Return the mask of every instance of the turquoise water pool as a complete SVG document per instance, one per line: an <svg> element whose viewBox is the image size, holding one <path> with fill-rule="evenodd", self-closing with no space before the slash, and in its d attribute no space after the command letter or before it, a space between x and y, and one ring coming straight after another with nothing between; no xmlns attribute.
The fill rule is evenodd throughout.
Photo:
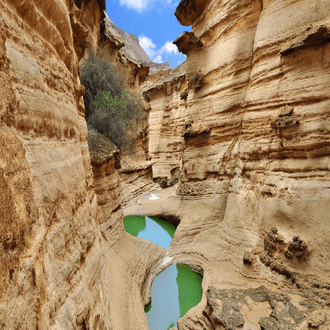
<svg viewBox="0 0 330 330"><path fill-rule="evenodd" d="M184 316L188 310L195 306L200 302L202 295L202 277L185 265L174 263L168 267L155 278L152 284L151 291L152 302L145 309L147 316L150 330L164 330L169 329L176 325L178 318ZM174 235L176 227L164 221L155 218L151 218L143 216L128 216L124 218L125 230L132 235L146 239L153 242L166 249L168 248Z"/></svg>

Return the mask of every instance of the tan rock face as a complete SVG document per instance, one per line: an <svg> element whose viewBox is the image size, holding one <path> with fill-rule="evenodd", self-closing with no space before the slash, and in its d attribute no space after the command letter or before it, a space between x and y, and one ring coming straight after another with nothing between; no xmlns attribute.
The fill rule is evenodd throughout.
<svg viewBox="0 0 330 330"><path fill-rule="evenodd" d="M87 142L87 133L83 101L84 87L80 85L78 63L88 47L96 47L109 39L102 32L100 21L103 17L104 1L43 1L35 0L19 1L5 0L0 3L0 212L0 329L132 329L135 325L140 329L147 329L147 321L143 308L149 297L144 285L153 263L162 257L164 251L153 244L133 238L124 232L122 211L120 205L119 178L115 168L115 152L107 149L100 155L92 155L93 168ZM131 78L134 84L144 77L145 70L133 62L127 65L134 74Z"/></svg>
<svg viewBox="0 0 330 330"><path fill-rule="evenodd" d="M116 161L116 156L119 152L115 145L102 135L98 133L89 132L88 139L89 148L91 156L91 160L93 168L95 187L95 191L97 195L97 200L102 212L99 218L100 231L110 246L116 243L124 233L123 214L121 206L120 185L120 179L118 171L115 169Z"/></svg>
<svg viewBox="0 0 330 330"><path fill-rule="evenodd" d="M74 42L73 35L82 27L74 15L70 17L70 9L61 1L4 1L0 3L1 27L1 103L0 156L1 198L1 271L0 302L1 327L8 329L49 329L57 322L62 322L63 329L67 326L68 316L59 321L60 309L67 300L69 292L76 290L78 284L88 280L83 270L89 258L100 259L99 244L96 217L96 201L93 186L93 179L86 140L87 135L82 98L83 90L78 77L78 60L81 55L80 47L85 47L81 42L84 36ZM101 12L97 3L93 2L95 8ZM78 299L70 305L79 304Z"/></svg>
<svg viewBox="0 0 330 330"><path fill-rule="evenodd" d="M178 329L329 329L330 190L329 169L329 78L330 62L329 23L330 3L324 0L268 0L182 1L176 13L182 24L193 24L192 33L185 33L176 43L188 58L184 66L149 77L143 88L144 97L150 104L148 115L149 131L145 130L138 140L136 159L127 158L118 178L115 150L104 144L90 157L82 96L85 90L79 83L78 63L87 48L105 45L115 50L113 61L127 73L128 85L135 91L149 70L118 54L121 44L105 32L105 38L99 24L105 3L98 1L75 1L5 0L0 3L0 207L0 324L2 329L147 329L147 319L142 307L149 302L151 281L164 266L164 256L189 265L204 275L202 302L178 321ZM128 205L124 214L137 213L167 217L179 224L170 248L166 252L153 244L125 233L120 202L119 179L126 185L125 205L134 196L134 205ZM138 194L156 188L150 181L151 177L165 188L157 190L158 201Z"/></svg>
<svg viewBox="0 0 330 330"><path fill-rule="evenodd" d="M187 83L183 64L177 68L149 76L142 86L143 94L146 100L150 100L151 108L149 112L149 153L153 164L152 168L154 180L160 183L165 187L177 182L179 169L181 165L184 137L183 137L185 126L185 100L181 95L187 87Z"/></svg>
<svg viewBox="0 0 330 330"><path fill-rule="evenodd" d="M135 35L128 33L117 27L111 19L105 14L106 17L105 20L106 29L113 35L122 40L124 44L122 50L121 48L121 53L125 55L128 58L138 63L140 63L149 67L149 72L153 73L157 72L161 70L165 70L169 69L169 62L163 63L157 63L152 61L141 46L138 39Z"/></svg>
<svg viewBox="0 0 330 330"><path fill-rule="evenodd" d="M181 220L169 250L177 259L204 270L204 297L200 305L177 324L179 329L210 329L209 325L198 326L198 320L205 319L205 310L214 329L234 329L240 325L247 329L269 329L284 328L279 320L286 317L292 324L287 329L308 329L308 314L314 310L327 309L321 299L313 305L313 298L308 292L312 288L327 301L329 287L330 233L329 126L330 65L329 48L330 5L328 1L303 0L299 1L199 1L181 1L178 17L183 24L192 24L192 33L183 35L175 42L187 56L184 88L170 89L176 82L176 76L164 82L149 84L144 91L150 98L150 140L149 145L154 177L171 178L171 170L178 166L180 175L177 192L173 191L169 202L139 200L138 210L151 215L164 214ZM281 305L261 306L265 300L254 300L249 293L238 293L251 300L251 312L255 303L268 315L261 313L256 323L251 321L242 304L236 324L231 324L224 311L237 308L224 298L232 288L258 288L262 282L269 289L288 294L288 301L298 308L297 314L280 314L278 321L269 314L269 306L274 314L280 313ZM207 289L213 286L224 291L206 296ZM180 143L180 148L170 144L173 140ZM196 11L191 7L196 2ZM297 294L300 304L295 302Z"/></svg>

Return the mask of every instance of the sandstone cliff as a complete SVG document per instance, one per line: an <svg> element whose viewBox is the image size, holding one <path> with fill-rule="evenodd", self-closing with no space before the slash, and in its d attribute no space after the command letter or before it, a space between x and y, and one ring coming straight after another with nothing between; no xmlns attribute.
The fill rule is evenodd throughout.
<svg viewBox="0 0 330 330"><path fill-rule="evenodd" d="M187 55L187 62L181 67L151 76L143 87L148 124L137 141L135 157L126 156L118 177L115 147L95 132L88 137L82 96L85 90L79 83L78 64L89 47L109 47L115 65L123 71L132 90L137 90L146 77L149 69L121 54L122 41L102 24L104 2L95 0L42 1L38 0L2 0L0 5L0 206L2 218L0 224L0 327L7 329L149 329L143 307L150 299L150 288L153 278L170 263L180 260L203 274L203 297L201 302L178 321L178 329L328 329L330 325L329 262L330 258L329 101L330 39L329 2L325 0L182 0L175 13L182 24L192 26L192 33L185 32L176 42L180 50ZM125 214L138 213L161 216L178 225L171 247L166 251L149 242L131 236L124 232L119 180L129 188L125 196ZM159 197L158 201L150 199L150 193L139 195L152 189ZM160 183L164 189L159 188L151 179Z"/></svg>
<svg viewBox="0 0 330 330"><path fill-rule="evenodd" d="M103 312L104 301L94 299L92 292L99 287L100 273L95 266L101 261L100 242L97 227L96 197L93 188L93 178L86 139L87 133L82 96L84 91L78 80L78 62L86 48L88 35L92 44L98 44L99 33L92 33L94 25L101 17L104 4L91 1L83 14L91 18L81 23L79 19L80 11L72 2L68 6L62 1L2 1L0 5L1 63L1 158L1 272L0 303L1 327L7 329L49 329L53 326L65 328L69 318L64 316L68 307L75 313L82 299L78 295L87 295L86 304L99 305L99 311L92 318ZM67 298L70 291L75 298L69 302ZM97 272L87 272L93 269ZM94 318L90 324L95 324Z"/></svg>
<svg viewBox="0 0 330 330"><path fill-rule="evenodd" d="M169 62L163 63L157 63L152 61L141 46L138 39L135 35L128 33L117 27L111 19L105 14L105 20L106 28L113 34L122 39L124 45L121 51L125 56L139 63L149 66L150 70L150 73L155 73L161 70L165 70L169 68Z"/></svg>
<svg viewBox="0 0 330 330"><path fill-rule="evenodd" d="M105 45L113 50L113 60L125 73L131 87L135 88L148 72L148 68L134 62L119 54L120 42L105 30L103 25L105 1L75 1L5 0L0 2L0 150L0 321L0 329L131 329L136 327L147 330L147 321L143 308L149 297L144 284L155 260L162 257L163 250L151 243L134 238L124 232L122 212L120 205L119 178L115 168L115 151L101 143L97 152L92 148L92 161L87 144L87 133L83 101L84 87L80 85L78 64L88 48L97 48Z"/></svg>
<svg viewBox="0 0 330 330"><path fill-rule="evenodd" d="M203 273L203 301L178 322L178 329L288 329L329 328L330 250L330 172L330 119L329 114L330 96L330 3L326 1L302 0L289 1L231 0L223 1L182 0L175 14L183 25L192 25L192 33L185 32L175 42L180 51L187 55L184 74L169 71L166 77L150 76L142 89L151 106L149 117L149 147L153 171L153 178L165 187L174 184L179 177L178 185L158 192L159 200L151 201L144 196L124 212L128 213L138 212L168 217L179 224L168 253L177 261L185 262Z"/></svg>

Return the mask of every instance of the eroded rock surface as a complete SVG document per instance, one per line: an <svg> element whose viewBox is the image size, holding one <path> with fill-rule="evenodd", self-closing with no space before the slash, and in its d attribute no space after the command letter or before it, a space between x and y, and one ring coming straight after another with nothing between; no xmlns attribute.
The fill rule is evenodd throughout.
<svg viewBox="0 0 330 330"><path fill-rule="evenodd" d="M185 117L185 100L180 97L187 87L187 82L185 74L184 63L178 67L174 69L162 72L149 76L142 86L143 95L146 101L150 101L151 107L149 111L149 153L152 163L153 179L164 187L177 183L182 159L182 152L184 145L184 131L186 118Z"/></svg>
<svg viewBox="0 0 330 330"><path fill-rule="evenodd" d="M162 198L152 201L149 194L139 199L124 212L175 217L180 222L169 251L175 260L189 264L202 272L204 295L202 302L178 322L178 329L308 329L312 327L327 329L329 312L328 301L330 285L329 270L330 233L329 126L330 65L329 48L330 5L328 1L301 0L297 1L230 0L226 1L188 1L182 0L175 14L183 25L192 24L192 33L185 33L175 42L187 56L185 71L181 77L169 74L167 80L149 77L143 89L151 107L149 115L149 147L153 171L153 179L159 182L171 182L172 171L178 173L178 186L157 191ZM243 297L250 288L256 289L262 286L275 300L268 298L264 306L254 308L245 303ZM214 287L220 290L217 298L206 295ZM242 302L236 307L235 294Z"/></svg>
<svg viewBox="0 0 330 330"><path fill-rule="evenodd" d="M93 263L98 264L101 258L99 236L97 232L97 210L89 154L86 140L87 134L82 96L84 89L79 83L78 70L78 60L82 56L87 32L91 26L80 22L73 2L69 8L63 1L2 1L0 5L1 63L1 139L1 204L1 211L5 210L4 218L1 222L1 251L0 324L3 329L48 329L61 325L64 329L69 321L68 313L64 318L62 309L71 291L71 313L75 313L84 295L87 304L98 305L100 311L90 315L90 326L96 326L97 315L102 320L103 300L94 300L92 292L99 284L99 272L89 272ZM95 10L94 16L101 18L101 9L97 1L91 1L88 8ZM91 40L97 42L98 36L91 34ZM73 37L76 33L79 37L75 43ZM71 314L74 323L76 316Z"/></svg>
<svg viewBox="0 0 330 330"><path fill-rule="evenodd" d="M0 329L44 329L147 329L147 321L143 307L151 299L145 284L158 259L162 259L164 251L154 244L132 237L124 232L123 219L120 203L119 178L116 167L116 151L111 144L96 135L91 141L91 155L87 143L87 128L84 116L84 87L80 85L78 64L88 49L106 46L113 50L114 63L120 63L132 88L145 78L149 69L118 55L119 43L104 32L103 24L105 1L75 1L5 0L0 2L0 214Z"/></svg>
<svg viewBox="0 0 330 330"><path fill-rule="evenodd" d="M106 14L105 20L106 28L111 31L112 34L118 36L123 42L123 47L121 51L124 55L136 62L148 66L150 69L150 73L155 73L161 70L165 70L169 69L169 62L163 63L157 63L152 61L141 46L138 39L135 35L128 33L117 27L111 19Z"/></svg>
<svg viewBox="0 0 330 330"><path fill-rule="evenodd" d="M149 69L119 53L123 43L102 25L104 1L78 1L4 0L0 4L0 204L2 219L0 226L0 326L4 329L149 329L143 308L150 300L150 286L155 275L174 261L187 264L203 275L203 297L201 302L178 321L177 329L312 329L327 330L330 326L329 294L330 226L329 134L330 4L325 0L207 0L181 1L176 14L181 23L192 26L192 33L186 33L177 40L180 49L187 54L187 61L181 67L150 76L142 89L149 124L136 142L136 157L128 157L122 164L120 180L115 147L94 132L89 153L83 102L84 89L79 83L78 64L89 47L105 46L112 50L112 59L123 71L131 90L137 90L146 77ZM125 214L135 213L164 217L179 226L167 252L152 243L131 236L124 232L119 180L129 188L124 198Z"/></svg>

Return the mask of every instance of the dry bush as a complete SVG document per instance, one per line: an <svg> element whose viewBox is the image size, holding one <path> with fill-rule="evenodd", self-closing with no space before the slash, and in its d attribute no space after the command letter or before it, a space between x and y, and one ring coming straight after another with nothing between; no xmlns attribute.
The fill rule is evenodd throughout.
<svg viewBox="0 0 330 330"><path fill-rule="evenodd" d="M138 133L138 128L142 119L142 112L141 101L139 97L130 93L125 87L123 83L123 78L119 76L108 59L104 56L99 56L90 50L89 55L80 67L81 75L81 84L85 86L86 92L84 97L85 107L85 117L89 128L95 130L109 138L121 151L126 150L131 148Z"/></svg>

